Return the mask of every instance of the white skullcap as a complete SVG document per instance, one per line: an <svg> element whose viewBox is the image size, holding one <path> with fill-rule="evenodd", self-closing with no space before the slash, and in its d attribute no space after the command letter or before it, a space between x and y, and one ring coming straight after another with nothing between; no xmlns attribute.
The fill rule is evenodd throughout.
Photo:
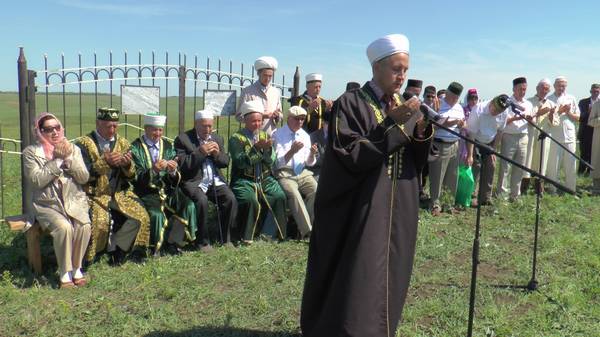
<svg viewBox="0 0 600 337"><path fill-rule="evenodd" d="M268 56L263 56L261 57L260 57L255 61L254 66L256 71L263 69L271 69L276 70L278 66L278 63L276 59L272 57Z"/></svg>
<svg viewBox="0 0 600 337"><path fill-rule="evenodd" d="M208 110L198 110L200 111L196 111L194 117L195 120L204 119L208 119L212 120L214 117L214 115L212 111Z"/></svg>
<svg viewBox="0 0 600 337"><path fill-rule="evenodd" d="M323 78L322 74L314 73L309 73L311 74L307 74L305 78L306 80L306 82L317 81L321 81L322 83L322 78Z"/></svg>
<svg viewBox="0 0 600 337"><path fill-rule="evenodd" d="M160 127L164 127L166 123L166 117L165 115L161 115L157 113L149 113L144 115L143 120L143 125L148 126Z"/></svg>
<svg viewBox="0 0 600 337"><path fill-rule="evenodd" d="M387 35L374 41L368 46L367 51L367 56L372 66L376 62L388 56L398 53L404 53L409 54L409 40L405 35L401 34L390 34L392 35Z"/></svg>
<svg viewBox="0 0 600 337"><path fill-rule="evenodd" d="M241 104L240 109L240 114L242 118L251 113L263 113L265 109L264 108L263 102L260 100L254 100L250 101L247 101Z"/></svg>
<svg viewBox="0 0 600 337"><path fill-rule="evenodd" d="M551 81L549 80L551 79L545 78L542 79L538 82L538 86L542 84L545 84L552 85Z"/></svg>
<svg viewBox="0 0 600 337"><path fill-rule="evenodd" d="M555 83L562 81L567 81L567 78L564 76L557 76L555 80Z"/></svg>
<svg viewBox="0 0 600 337"><path fill-rule="evenodd" d="M307 115L307 111L303 108L299 106L293 106L288 109L289 116L295 117L303 115L305 116Z"/></svg>

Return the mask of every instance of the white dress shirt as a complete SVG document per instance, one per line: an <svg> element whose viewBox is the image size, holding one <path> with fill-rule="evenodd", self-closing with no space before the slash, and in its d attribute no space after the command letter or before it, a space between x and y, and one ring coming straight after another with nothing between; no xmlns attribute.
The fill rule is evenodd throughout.
<svg viewBox="0 0 600 337"><path fill-rule="evenodd" d="M495 116L490 115L489 106L492 101L485 101L477 104L470 113L467 123L467 128L469 135L479 142L487 144L491 143L499 130L502 130L506 126L507 114L506 110Z"/></svg>
<svg viewBox="0 0 600 337"><path fill-rule="evenodd" d="M108 140L104 139L96 130L94 130L96 137L96 138L98 141L99 146L101 154L105 151L111 151L110 144L110 143L115 141L115 137L114 136L110 139Z"/></svg>
<svg viewBox="0 0 600 337"><path fill-rule="evenodd" d="M316 161L316 156L310 156L311 150L311 143L309 134L301 128L295 132L292 131L287 124L281 128L276 130L273 135L277 160L275 170L284 169L292 169L297 176L306 166L313 166ZM302 142L304 146L297 152L293 156L289 161L285 162L285 155L290 149L294 141L298 141Z"/></svg>
<svg viewBox="0 0 600 337"><path fill-rule="evenodd" d="M214 165L212 158L207 156L205 160L202 165L203 175L201 183L200 182L199 186L205 194L212 185L214 180L215 186L220 186L225 184L219 175L217 170ZM208 135L208 139L204 140L198 136L199 143L202 145L206 143L211 141L211 137L212 136ZM221 151L224 149L220 149Z"/></svg>
<svg viewBox="0 0 600 337"><path fill-rule="evenodd" d="M523 119L518 119L506 125L502 133L513 134L528 134L528 124L527 120ZM531 116L532 114L533 106L530 101L529 101L524 98L519 102L514 96L509 97L511 101L524 109L520 113L525 116ZM510 118L517 116L510 108L505 111L507 111L507 117Z"/></svg>
<svg viewBox="0 0 600 337"><path fill-rule="evenodd" d="M565 113L559 115L559 124L551 129L551 135L557 139L555 140L565 143L572 143L576 142L576 127L574 121ZM573 114L580 115L578 104L575 97L569 94L564 93L557 97L555 92L548 97L548 99L556 104L559 110L561 105L571 105L570 112Z"/></svg>
<svg viewBox="0 0 600 337"><path fill-rule="evenodd" d="M152 161L152 163L155 163L158 158L160 151L160 142L154 142L150 139L148 138L144 135L142 135L142 137L144 141L148 148Z"/></svg>
<svg viewBox="0 0 600 337"><path fill-rule="evenodd" d="M451 106L447 103L445 99L442 99L440 109L438 113L442 118L449 118L449 120L464 119L464 111L461 105L457 103ZM438 138L446 142L453 142L459 139L457 136L445 130L437 127L434 134L434 138ZM454 125L447 128L458 133L459 129L457 125Z"/></svg>

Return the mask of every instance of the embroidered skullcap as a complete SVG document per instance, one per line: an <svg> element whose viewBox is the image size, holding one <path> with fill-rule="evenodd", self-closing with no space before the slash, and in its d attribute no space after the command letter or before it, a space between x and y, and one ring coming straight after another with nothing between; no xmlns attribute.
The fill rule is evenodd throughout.
<svg viewBox="0 0 600 337"><path fill-rule="evenodd" d="M242 118L249 114L254 113L263 113L265 109L264 108L263 102L260 100L253 100L251 101L247 101L241 104L240 109L240 114Z"/></svg>
<svg viewBox="0 0 600 337"><path fill-rule="evenodd" d="M307 83L315 81L321 81L322 83L322 78L323 78L322 74L314 73L309 73L311 74L307 74L305 78Z"/></svg>
<svg viewBox="0 0 600 337"><path fill-rule="evenodd" d="M143 120L143 125L145 126L164 127L166 123L166 115L161 115L157 112L155 113L148 113L144 115Z"/></svg>

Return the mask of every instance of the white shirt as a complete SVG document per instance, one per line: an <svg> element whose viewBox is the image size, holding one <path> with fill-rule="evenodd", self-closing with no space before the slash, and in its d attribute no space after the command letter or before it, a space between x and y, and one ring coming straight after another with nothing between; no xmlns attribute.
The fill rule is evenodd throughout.
<svg viewBox="0 0 600 337"><path fill-rule="evenodd" d="M316 161L316 156L310 156L311 150L311 142L310 137L306 131L301 128L295 132L292 131L287 124L281 128L276 130L273 135L277 160L275 168L276 170L283 169L289 169L294 170L294 165L307 166L313 166ZM304 146L297 152L293 156L289 161L285 162L285 154L290 150L291 146L294 141L298 141L302 142ZM309 159L313 159L310 162Z"/></svg>
<svg viewBox="0 0 600 337"><path fill-rule="evenodd" d="M198 185L205 194L212 184L214 179L215 186L220 186L225 184L220 177L217 171L214 166L213 160L210 158L208 156L202 165L203 175L202 182ZM200 144L204 144L211 141L211 135L208 135L208 139L204 140L199 137L198 138Z"/></svg>
<svg viewBox="0 0 600 337"><path fill-rule="evenodd" d="M447 103L445 99L442 99L440 109L438 113L443 118L449 118L449 120L464 119L464 111L461 105L457 103L451 106ZM457 136L441 128L437 128L434 134L434 138L438 138L448 142L452 142L458 140ZM459 129L457 125L453 125L448 128L458 133Z"/></svg>
<svg viewBox="0 0 600 337"><path fill-rule="evenodd" d="M523 119L519 119L507 124L504 129L502 133L513 134L528 134L528 124L527 120ZM533 106L530 101L529 101L524 98L519 102L514 96L509 97L511 101L524 109L521 113L523 116L532 115ZM516 117L516 115L510 108L506 110L508 118Z"/></svg>
<svg viewBox="0 0 600 337"><path fill-rule="evenodd" d="M111 151L110 144L110 142L116 141L114 136L110 139L108 140L104 139L96 130L94 131L98 142L100 151L101 153L105 151Z"/></svg>
<svg viewBox="0 0 600 337"><path fill-rule="evenodd" d="M470 136L481 143L488 144L492 142L498 131L503 129L506 126L507 114L506 110L495 116L490 115L489 106L492 101L486 101L477 104L472 110L467 121L467 129Z"/></svg>
<svg viewBox="0 0 600 337"><path fill-rule="evenodd" d="M155 163L159 155L160 151L160 142L154 142L150 139L148 138L144 135L142 135L142 137L144 141L148 148L150 155L151 155L152 163Z"/></svg>
<svg viewBox="0 0 600 337"><path fill-rule="evenodd" d="M574 121L566 114L559 114L559 124L550 130L551 135L556 138L557 141L564 143L572 143L576 142L576 127ZM577 115L581 114L575 97L569 94L564 93L557 97L555 92L547 98L556 104L559 110L560 105L567 105L565 104L571 105L570 112Z"/></svg>

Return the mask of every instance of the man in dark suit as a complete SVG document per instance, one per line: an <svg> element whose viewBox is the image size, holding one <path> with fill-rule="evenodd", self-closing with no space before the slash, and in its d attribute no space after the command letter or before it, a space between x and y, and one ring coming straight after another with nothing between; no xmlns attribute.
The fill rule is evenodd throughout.
<svg viewBox="0 0 600 337"><path fill-rule="evenodd" d="M183 182L183 192L195 202L198 218L198 225L197 244L202 251L211 251L207 222L208 218L208 204L209 200L217 205L217 211L219 234L219 241L223 244L230 243L232 227L237 213L237 202L219 169L228 167L230 157L224 152L223 139L217 134L212 132L213 120L212 112L202 110L195 113L195 127L179 135L175 140L175 147L180 166Z"/></svg>
<svg viewBox="0 0 600 337"><path fill-rule="evenodd" d="M316 163L312 166L306 168L313 172L314 179L318 182L322 163L324 158L328 135L328 128L330 116L330 112L326 112L324 115L323 123L321 128L315 131L310 134L311 143L317 145L317 150Z"/></svg>
<svg viewBox="0 0 600 337"><path fill-rule="evenodd" d="M598 99L600 95L600 84L592 84L590 91L591 95L590 97L580 100L578 106L579 104L580 115L578 132L577 137L580 142L580 146L581 158L589 163L591 161L592 141L594 129L588 125L588 118L591 111L591 107ZM589 174L589 168L588 168L580 163L578 169L578 174Z"/></svg>

